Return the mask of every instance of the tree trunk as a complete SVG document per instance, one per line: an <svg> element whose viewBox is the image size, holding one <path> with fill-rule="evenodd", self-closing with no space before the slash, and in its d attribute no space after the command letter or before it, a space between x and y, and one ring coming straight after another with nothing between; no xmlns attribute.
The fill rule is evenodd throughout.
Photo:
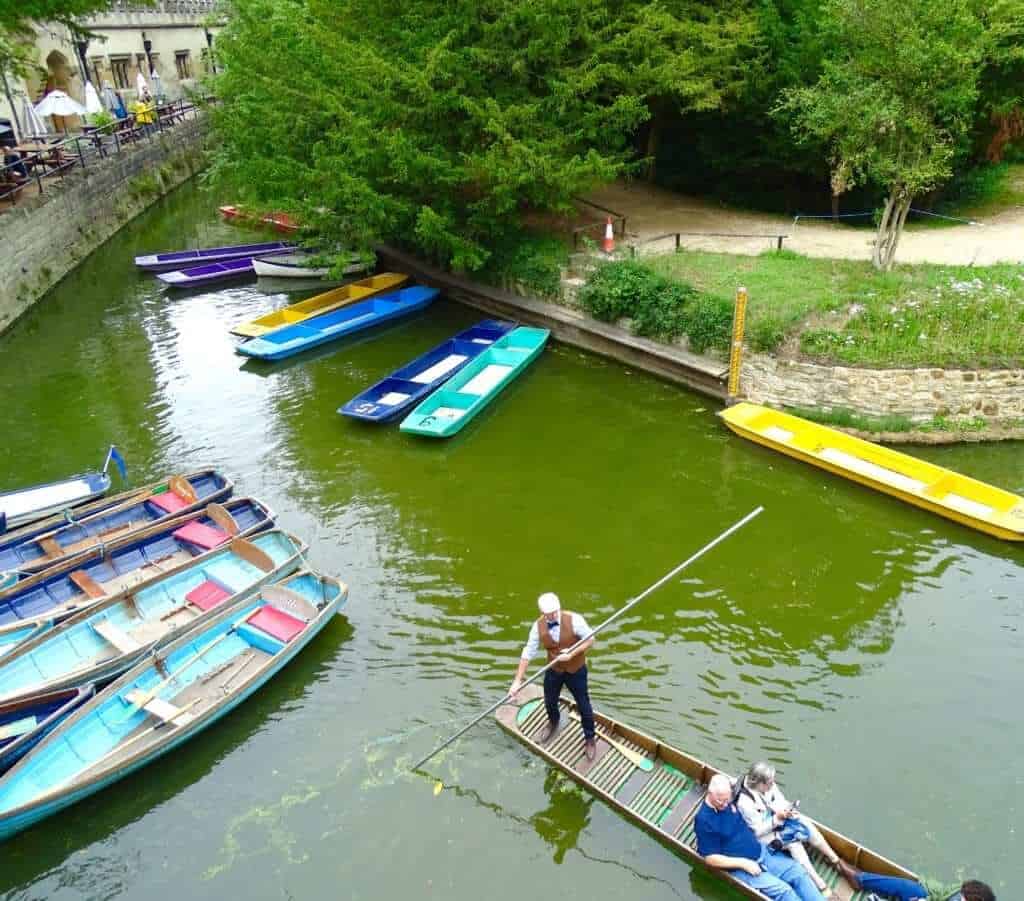
<svg viewBox="0 0 1024 901"><path fill-rule="evenodd" d="M872 258L873 267L880 271L890 271L893 265L896 251L912 201L903 188L893 188L887 200L878 228Z"/></svg>
<svg viewBox="0 0 1024 901"><path fill-rule="evenodd" d="M661 124L657 109L653 109L649 125L646 147L647 167L646 178L649 183L654 184L656 176L656 170L657 154L660 141L661 131Z"/></svg>
<svg viewBox="0 0 1024 901"><path fill-rule="evenodd" d="M839 211L839 194L833 192L831 195L831 205L832 219L834 223L838 223Z"/></svg>

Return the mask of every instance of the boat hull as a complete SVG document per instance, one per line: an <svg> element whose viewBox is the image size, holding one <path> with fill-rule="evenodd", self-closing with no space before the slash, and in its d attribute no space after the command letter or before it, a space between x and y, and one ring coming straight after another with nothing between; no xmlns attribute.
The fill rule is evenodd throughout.
<svg viewBox="0 0 1024 901"><path fill-rule="evenodd" d="M401 423L401 431L426 437L445 438L456 434L495 399L505 388L519 377L542 352L550 334L547 330L527 327L518 327L501 338L466 366L440 389L421 402Z"/></svg>
<svg viewBox="0 0 1024 901"><path fill-rule="evenodd" d="M7 531L16 529L65 510L85 504L103 495L110 488L111 478L104 473L95 472L82 474L53 482L5 492L0 495L0 535Z"/></svg>
<svg viewBox="0 0 1024 901"><path fill-rule="evenodd" d="M1024 542L1024 498L927 462L791 415L754 404L742 403L719 413L729 429L744 438L899 499L953 521L1004 540Z"/></svg>
<svg viewBox="0 0 1024 901"><path fill-rule="evenodd" d="M221 262L263 254L279 254L291 249L295 245L282 241L227 246L190 251L179 251L136 256L134 261L136 266L144 271L155 272L178 270L195 266Z"/></svg>
<svg viewBox="0 0 1024 901"><path fill-rule="evenodd" d="M0 814L0 840L4 840L69 806L88 797L174 750L228 714L260 689L295 658L322 630L347 601L347 587L331 580L338 588L338 592L298 636L273 655L270 661L236 684L231 692L183 726L168 725L165 736L152 745L130 755L114 767L108 767L61 790ZM46 751L79 723L153 669L153 661L145 660L126 673L63 723L37 748L37 754ZM165 660L191 643L202 643L202 638L234 621L246 610L247 601L221 613L218 618L183 636L162 651L161 657ZM9 786L23 769L32 763L32 757L23 760L0 781L0 803Z"/></svg>
<svg viewBox="0 0 1024 901"><path fill-rule="evenodd" d="M12 740L0 740L0 774L6 772L76 710L95 695L95 686L91 683L78 688L36 695L12 704L0 705L0 722L7 724L22 722L27 718L35 721L35 725Z"/></svg>

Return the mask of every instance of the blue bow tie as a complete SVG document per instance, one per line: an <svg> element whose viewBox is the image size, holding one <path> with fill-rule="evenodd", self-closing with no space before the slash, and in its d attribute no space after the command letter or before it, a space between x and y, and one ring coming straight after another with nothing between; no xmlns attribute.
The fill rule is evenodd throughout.
<svg viewBox="0 0 1024 901"><path fill-rule="evenodd" d="M546 622L547 627L549 631L559 627L560 622L556 620L557 621L551 622Z"/></svg>

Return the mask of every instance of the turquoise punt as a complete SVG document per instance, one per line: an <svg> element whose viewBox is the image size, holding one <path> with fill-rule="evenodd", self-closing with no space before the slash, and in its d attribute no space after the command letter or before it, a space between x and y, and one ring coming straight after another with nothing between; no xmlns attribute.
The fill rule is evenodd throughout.
<svg viewBox="0 0 1024 901"><path fill-rule="evenodd" d="M345 603L348 589L336 580L303 571L278 585L265 586L256 594L216 614L152 656L148 656L67 719L0 780L0 839L4 839L96 792L183 744L253 694L299 653Z"/></svg>
<svg viewBox="0 0 1024 901"><path fill-rule="evenodd" d="M17 633L0 634L0 652L7 651L0 659L0 703L34 693L107 680L131 666L143 654L166 643L210 613L266 583L296 570L307 545L281 530L271 530L249 539L234 539L222 549L195 558L194 564L96 602L58 625L47 619L33 624L34 630L19 642Z"/></svg>
<svg viewBox="0 0 1024 901"><path fill-rule="evenodd" d="M434 437L448 437L455 434L496 397L501 391L524 371L542 351L549 337L549 330L520 326L494 342L492 346L470 363L441 388L417 406L401 423L400 431Z"/></svg>

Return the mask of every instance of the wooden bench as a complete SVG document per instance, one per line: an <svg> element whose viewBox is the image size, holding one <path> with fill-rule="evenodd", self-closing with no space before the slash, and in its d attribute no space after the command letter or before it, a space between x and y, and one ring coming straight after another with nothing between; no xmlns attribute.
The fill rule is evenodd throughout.
<svg viewBox="0 0 1024 901"><path fill-rule="evenodd" d="M141 650L144 646L130 635L122 630L108 619L104 618L92 624L93 630L121 652L127 654Z"/></svg>
<svg viewBox="0 0 1024 901"><path fill-rule="evenodd" d="M147 698L147 693L140 690L135 690L124 695L129 702L136 705L161 721L168 722L178 726L183 726L195 719L195 715L186 711L165 700L158 698Z"/></svg>

